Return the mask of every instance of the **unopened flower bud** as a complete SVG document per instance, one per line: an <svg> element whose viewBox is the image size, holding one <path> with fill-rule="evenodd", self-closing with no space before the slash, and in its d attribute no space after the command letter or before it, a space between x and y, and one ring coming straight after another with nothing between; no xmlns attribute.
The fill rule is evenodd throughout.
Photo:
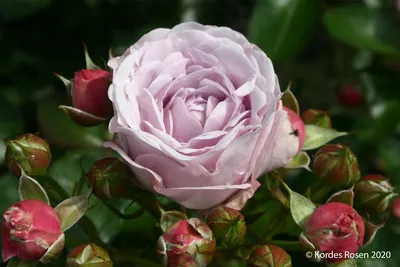
<svg viewBox="0 0 400 267"><path fill-rule="evenodd" d="M390 207L390 211L393 217L397 219L398 220L400 220L400 197L396 197L391 203Z"/></svg>
<svg viewBox="0 0 400 267"><path fill-rule="evenodd" d="M354 82L344 83L339 89L338 92L338 98L340 102L343 106L350 107L350 108L357 107L364 101L364 97L363 95L357 87L357 84Z"/></svg>
<svg viewBox="0 0 400 267"><path fill-rule="evenodd" d="M237 210L226 207L222 208L213 209L207 217L207 224L211 229L218 243L226 247L233 247L237 245L242 243L246 232L246 226L244 218L242 214Z"/></svg>
<svg viewBox="0 0 400 267"><path fill-rule="evenodd" d="M129 167L116 158L106 158L96 161L87 175L89 185L93 186L93 191L96 196L101 199L124 198L128 198L132 193L133 188L132 179L131 181L133 175Z"/></svg>
<svg viewBox="0 0 400 267"><path fill-rule="evenodd" d="M353 184L360 179L360 172L357 159L353 152L352 152L348 146L337 144L328 144L317 151L314 158L313 171L326 183L333 186L341 187L345 187Z"/></svg>
<svg viewBox="0 0 400 267"><path fill-rule="evenodd" d="M103 118L109 117L112 113L112 104L108 97L108 90L112 74L108 71L102 70L92 70L84 69L80 71L75 73L72 90L72 103L73 107L98 117Z"/></svg>
<svg viewBox="0 0 400 267"><path fill-rule="evenodd" d="M363 244L364 240L365 228L364 222L360 215L350 206L346 204L338 202L331 202L316 208L306 223L305 231L303 236L314 246L316 250L327 255L326 261L332 263L340 262L346 260L346 256L356 253ZM333 255L342 255L342 257L336 257ZM334 252L330 254L327 252Z"/></svg>
<svg viewBox="0 0 400 267"><path fill-rule="evenodd" d="M175 254L170 256L172 257L169 257L169 266L174 267L197 267L197 265L194 259L191 254L187 253L184 253L180 254Z"/></svg>
<svg viewBox="0 0 400 267"><path fill-rule="evenodd" d="M292 267L291 259L290 255L280 247L273 245L265 245L263 246L259 246L254 249L249 259L247 267Z"/></svg>
<svg viewBox="0 0 400 267"><path fill-rule="evenodd" d="M113 264L107 251L100 247L92 243L84 244L77 247L68 255L67 260L66 267L112 267Z"/></svg>
<svg viewBox="0 0 400 267"><path fill-rule="evenodd" d="M159 239L157 243L157 251L162 257L164 266L178 266L171 263L182 261L182 257L188 259L188 254L192 257L195 262L197 267L203 267L208 265L213 259L216 247L216 241L210 228L202 221L196 218L191 218L191 219L179 221L169 228ZM187 260L188 264L192 264L186 266L194 266L192 260Z"/></svg>
<svg viewBox="0 0 400 267"><path fill-rule="evenodd" d="M6 141L8 145L6 151L6 163L8 167L13 174L17 176L21 175L21 167L26 175L31 176L44 175L49 167L51 160L51 154L48 142L41 138L35 135L29 133L21 135L14 139L7 139Z"/></svg>
<svg viewBox="0 0 400 267"><path fill-rule="evenodd" d="M293 111L285 107L283 107L283 111L284 110L288 113L288 117L290 122L292 126L293 134L297 136L299 140L299 144L298 151L300 152L303 147L305 141L306 133L304 123L300 117L299 115L298 115Z"/></svg>
<svg viewBox="0 0 400 267"><path fill-rule="evenodd" d="M368 175L361 178L359 182L355 185L354 192L354 201L356 206L365 211L371 214L385 212L389 206L390 202L396 194L395 192L395 188L390 184L389 179L380 175Z"/></svg>
<svg viewBox="0 0 400 267"><path fill-rule="evenodd" d="M301 115L302 121L306 124L310 124L319 126L325 128L332 128L331 118L330 117L327 113L327 112L316 109L311 109L304 111Z"/></svg>
<svg viewBox="0 0 400 267"><path fill-rule="evenodd" d="M51 255L56 255L63 249L64 241L59 219L54 209L45 203L38 200L24 200L13 205L3 214L2 225L2 257L4 262L15 256L23 260L30 261L40 260L51 248L58 251L52 251ZM58 246L51 246L57 242Z"/></svg>

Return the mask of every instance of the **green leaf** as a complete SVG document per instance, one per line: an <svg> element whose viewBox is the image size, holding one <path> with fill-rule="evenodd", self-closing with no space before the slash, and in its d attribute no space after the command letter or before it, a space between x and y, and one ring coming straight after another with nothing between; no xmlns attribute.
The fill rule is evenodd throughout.
<svg viewBox="0 0 400 267"><path fill-rule="evenodd" d="M50 246L46 252L39 261L44 264L47 264L51 262L60 256L64 248L65 242L65 236L63 232L54 243Z"/></svg>
<svg viewBox="0 0 400 267"><path fill-rule="evenodd" d="M84 195L85 196L78 196L69 198L60 203L55 209L61 224L61 228L63 232L64 232L73 226L77 222L79 221L88 209L88 196Z"/></svg>
<svg viewBox="0 0 400 267"><path fill-rule="evenodd" d="M84 47L84 51L86 64L86 69L91 70L101 70L101 68L94 63L91 58L89 54L88 49L85 43L83 43Z"/></svg>
<svg viewBox="0 0 400 267"><path fill-rule="evenodd" d="M353 188L353 187L347 190L343 190L335 193L326 201L326 203L333 202L339 202L347 204L351 206L353 206L354 195Z"/></svg>
<svg viewBox="0 0 400 267"><path fill-rule="evenodd" d="M298 102L295 96L291 90L291 84L289 84L289 85L285 91L284 92L281 99L282 101L283 106L293 111L298 114L300 114L300 110Z"/></svg>
<svg viewBox="0 0 400 267"><path fill-rule="evenodd" d="M0 1L0 17L6 20L13 20L18 19L35 14L36 13L45 8L51 4L52 0L15 0L9 1Z"/></svg>
<svg viewBox="0 0 400 267"><path fill-rule="evenodd" d="M319 0L291 0L279 1L261 0L255 5L249 28L249 40L253 42L266 52L269 57L274 60L286 60L295 57L305 46L309 40L316 21Z"/></svg>
<svg viewBox="0 0 400 267"><path fill-rule="evenodd" d="M282 183L283 185L286 189L290 195L290 211L295 222L303 229L305 228L305 225L308 219L315 209L316 208L312 201L296 192L291 190L283 181Z"/></svg>
<svg viewBox="0 0 400 267"><path fill-rule="evenodd" d="M339 132L333 129L330 129L321 127L314 125L305 125L306 135L305 144L304 142L303 150L312 150L320 147L326 144L334 139L343 136L350 134L346 132Z"/></svg>
<svg viewBox="0 0 400 267"><path fill-rule="evenodd" d="M289 164L284 167L287 169L296 169L303 168L309 171L311 171L311 169L309 167L310 162L310 158L306 152L302 151L295 156Z"/></svg>
<svg viewBox="0 0 400 267"><path fill-rule="evenodd" d="M81 165L88 165L84 167L86 173L95 161L108 156L115 156L109 150L102 148L104 149L88 149L71 151L53 162L52 166L49 169L49 175L53 177L55 182L65 190L69 194L71 194L76 183L78 183L82 174ZM124 224L123 220L117 217L104 205L102 201L96 198L91 198L89 209L84 215L92 221L94 230L99 234L99 237L102 241L107 243L119 234ZM144 229L148 226L145 222L138 231L149 233ZM77 229L74 227L69 230L69 233ZM137 220L132 222L136 227ZM128 205L124 202L124 208ZM76 238L81 238L81 236L77 236ZM80 229L80 225L76 228ZM89 189L85 188L86 192Z"/></svg>
<svg viewBox="0 0 400 267"><path fill-rule="evenodd" d="M38 265L38 262L30 262L24 261L15 257L8 262L7 267L34 267Z"/></svg>
<svg viewBox="0 0 400 267"><path fill-rule="evenodd" d="M32 178L28 176L21 170L22 173L20 178L19 187L19 194L21 201L24 200L39 200L44 202L48 204L50 204L49 199L44 189L37 181Z"/></svg>
<svg viewBox="0 0 400 267"><path fill-rule="evenodd" d="M105 126L101 125L89 128L84 128L77 125L66 116L63 111L58 109L58 105L54 99L50 101L40 102L38 105L38 120L41 133L48 139L50 143L65 148L79 148L102 147L104 141L107 134L107 130Z"/></svg>
<svg viewBox="0 0 400 267"><path fill-rule="evenodd" d="M325 14L323 19L325 26L332 37L356 48L371 50L378 53L395 55L399 55L398 45L396 49L396 41L392 40L393 35L399 35L399 30L394 25L390 18L389 14L385 14L379 10L371 9L362 5L343 5L329 11Z"/></svg>
<svg viewBox="0 0 400 267"><path fill-rule="evenodd" d="M364 242L363 246L366 246L372 243L379 229L380 229L385 226L386 221L385 221L380 224L376 225L365 219L364 218L365 230Z"/></svg>

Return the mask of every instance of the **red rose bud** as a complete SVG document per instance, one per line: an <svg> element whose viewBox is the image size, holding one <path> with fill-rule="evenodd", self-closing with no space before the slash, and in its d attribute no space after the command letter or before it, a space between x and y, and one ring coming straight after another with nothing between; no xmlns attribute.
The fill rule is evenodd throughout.
<svg viewBox="0 0 400 267"><path fill-rule="evenodd" d="M218 208L211 211L207 218L207 224L211 229L218 243L226 247L233 247L237 245L242 243L246 232L246 226L245 221L243 215L238 211L230 208L224 207L226 208Z"/></svg>
<svg viewBox="0 0 400 267"><path fill-rule="evenodd" d="M396 196L395 189L390 183L388 178L384 177L380 175L368 175L361 178L359 182L355 185L354 190L354 198L355 206L359 207L362 210L367 212L371 214L385 212L389 205L391 200Z"/></svg>
<svg viewBox="0 0 400 267"><path fill-rule="evenodd" d="M292 267L291 259L290 255L285 251L279 247L274 245L266 245L262 246L259 246L254 249L249 259L247 267Z"/></svg>
<svg viewBox="0 0 400 267"><path fill-rule="evenodd" d="M357 89L357 84L354 82L350 83L347 83L342 85L339 89L338 94L338 98L341 104L347 107L353 108L359 106L364 100L364 98L362 94L358 88Z"/></svg>
<svg viewBox="0 0 400 267"><path fill-rule="evenodd" d="M332 128L332 126L331 119L327 113L327 112L316 109L310 109L306 111L304 111L301 115L302 121L306 124L310 124L319 126L325 128Z"/></svg>
<svg viewBox="0 0 400 267"><path fill-rule="evenodd" d="M8 145L6 151L6 155L5 157L7 166L14 175L19 176L21 175L21 167L25 174L29 176L44 175L49 167L51 160L51 154L48 142L41 138L35 135L27 133L29 134L23 134L12 140L10 139L6 140Z"/></svg>
<svg viewBox="0 0 400 267"><path fill-rule="evenodd" d="M23 260L29 261L33 261L41 259L49 249L58 239L64 235L61 230L60 222L54 209L45 203L37 200L24 200L13 205L3 214L2 225L2 257L4 262L15 256ZM63 243L57 248L60 252L63 247Z"/></svg>
<svg viewBox="0 0 400 267"><path fill-rule="evenodd" d="M395 198L392 202L390 206L390 211L393 217L397 219L398 220L400 220L400 197L396 197L398 198Z"/></svg>
<svg viewBox="0 0 400 267"><path fill-rule="evenodd" d="M105 199L120 198L129 198L132 194L133 188L133 184L132 179L133 175L129 167L116 158L105 158L95 162L87 175L89 185L93 186L93 193L99 198L105 200Z"/></svg>
<svg viewBox="0 0 400 267"><path fill-rule="evenodd" d="M68 255L67 260L66 267L112 267L113 264L107 251L100 247L92 243L84 244L77 247Z"/></svg>
<svg viewBox="0 0 400 267"><path fill-rule="evenodd" d="M75 73L75 75L72 90L72 104L74 108L81 110L95 116L102 118L106 118L112 115L112 104L108 97L108 90L112 74L108 71L102 70L90 70L84 69Z"/></svg>
<svg viewBox="0 0 400 267"><path fill-rule="evenodd" d="M179 266L172 263L182 261L182 257L187 258L189 254L195 262L197 267L207 266L213 259L216 247L216 241L210 228L202 221L196 218L191 218L191 219L179 221L169 228L159 239L157 243L157 251L162 257L164 266Z"/></svg>
<svg viewBox="0 0 400 267"><path fill-rule="evenodd" d="M305 140L306 136L305 127L303 122L301 118L293 111L285 107L283 107L283 111L284 110L288 113L288 117L291 124L292 125L293 133L294 134L298 137L299 141L299 146L298 151L300 152L303 147Z"/></svg>
<svg viewBox="0 0 400 267"><path fill-rule="evenodd" d="M183 254L174 255L174 257L171 257L169 262L169 266L172 267L197 267L197 265L195 261L192 256L188 253L181 253Z"/></svg>
<svg viewBox="0 0 400 267"><path fill-rule="evenodd" d="M338 144L328 144L317 151L314 158L313 169L314 173L322 179L328 184L334 186L343 186L343 187L351 185L358 181L360 177L360 173L357 159L353 152L351 151L349 147Z"/></svg>
<svg viewBox="0 0 400 267"><path fill-rule="evenodd" d="M346 204L337 202L332 202L322 205L316 209L308 220L306 224L304 236L314 245L316 250L317 250L327 256L326 261L332 263L344 261L349 254L356 253L363 244L364 239L365 227L363 220L359 214L350 206ZM335 255L341 255L336 257Z"/></svg>

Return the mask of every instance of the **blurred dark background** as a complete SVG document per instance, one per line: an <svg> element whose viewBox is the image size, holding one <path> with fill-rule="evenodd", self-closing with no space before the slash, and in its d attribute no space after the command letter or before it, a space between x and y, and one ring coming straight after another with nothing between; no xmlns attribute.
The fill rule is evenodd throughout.
<svg viewBox="0 0 400 267"><path fill-rule="evenodd" d="M79 176L78 156L83 154L94 159L103 156L97 150L106 136L106 127L80 128L71 123L56 107L61 103L68 103L63 85L52 73L56 72L68 78L73 78L73 73L85 67L82 41L87 44L91 56L99 64L108 59L109 48L116 55L120 54L146 32L159 27L172 27L184 20L195 20L201 23L229 27L242 33L263 49L273 61L283 91L291 81L293 92L299 100L301 111L311 108L327 110L332 117L334 128L341 131L353 131L357 133L338 141L349 142L360 163L362 174L379 173L388 176L400 190L400 61L400 1L378 0L353 1L315 0L152 0L0 0L0 138L11 137L27 132L39 132L50 141L53 154L53 166L50 172L61 185L68 189L71 177ZM369 259L360 261L358 266L399 266L400 258L400 223L390 219L386 228L379 233L375 242L365 250L392 251L391 259ZM141 231L140 223L134 226L107 220L108 215L99 214L97 230L103 234L105 240L114 240L123 231L143 242L151 238L149 233L136 233ZM4 210L17 200L17 180L11 177L3 163L5 147L4 141L0 141L0 209ZM308 266L301 255L293 255L294 266ZM68 242L74 244L82 241L76 240Z"/></svg>

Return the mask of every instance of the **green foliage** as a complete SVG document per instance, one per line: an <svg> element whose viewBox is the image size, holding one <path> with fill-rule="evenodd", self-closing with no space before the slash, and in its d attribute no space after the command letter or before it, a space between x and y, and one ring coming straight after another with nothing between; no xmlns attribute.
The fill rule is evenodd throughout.
<svg viewBox="0 0 400 267"><path fill-rule="evenodd" d="M298 55L309 41L313 31L317 17L317 13L319 1L315 0L294 0L278 1L260 0L255 6L249 26L249 40L253 42L263 49L272 60L288 60Z"/></svg>

